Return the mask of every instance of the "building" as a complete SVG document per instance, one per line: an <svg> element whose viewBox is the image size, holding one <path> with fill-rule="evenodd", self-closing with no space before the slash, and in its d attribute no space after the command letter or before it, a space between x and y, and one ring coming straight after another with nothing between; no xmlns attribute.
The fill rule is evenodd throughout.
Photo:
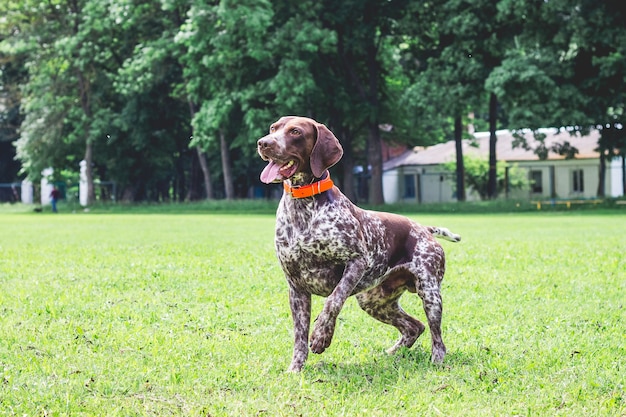
<svg viewBox="0 0 626 417"><path fill-rule="evenodd" d="M521 147L513 148L515 139L511 131L498 131L496 153L498 163L509 167L515 165L526 171L531 184L528 190L514 190L502 197L521 199L559 198L563 199L596 198L599 180L599 154L596 150L600 132L593 130L588 136L572 135L567 131L558 131L554 129L543 129L539 132L546 135L545 144L549 150L554 144L567 142L578 150L574 159L568 159L550 149L545 160L541 160L532 150L540 144L529 131L525 136L531 149ZM384 163L383 168L383 190L385 203L405 202L420 203L455 202L455 174L445 170L441 165L456 160L455 141L450 141L425 148L415 147ZM615 197L623 196L622 172L621 159L606 160L605 195ZM463 154L487 159L489 154L489 132L474 133L475 140L463 140ZM468 201L479 199L477 193L468 188L466 192Z"/></svg>

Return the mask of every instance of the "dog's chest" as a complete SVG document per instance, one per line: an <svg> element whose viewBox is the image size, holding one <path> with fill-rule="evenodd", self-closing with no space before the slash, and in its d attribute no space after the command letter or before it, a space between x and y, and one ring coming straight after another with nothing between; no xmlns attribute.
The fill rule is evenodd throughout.
<svg viewBox="0 0 626 417"><path fill-rule="evenodd" d="M295 211L293 206L282 204L277 215L276 235L275 240L277 256L287 276L291 283L314 294L329 295L342 277L346 263L356 258L363 258L370 267L366 274L382 274L375 265L382 265L383 244L375 229L382 226L378 225L364 228L361 219L357 219L347 208L340 205L299 205Z"/></svg>
<svg viewBox="0 0 626 417"><path fill-rule="evenodd" d="M358 220L336 206L320 205L304 205L295 210L288 208L278 213L276 231L276 247L278 256L281 261L297 260L304 264L317 264L336 261L346 261L353 258L363 252Z"/></svg>

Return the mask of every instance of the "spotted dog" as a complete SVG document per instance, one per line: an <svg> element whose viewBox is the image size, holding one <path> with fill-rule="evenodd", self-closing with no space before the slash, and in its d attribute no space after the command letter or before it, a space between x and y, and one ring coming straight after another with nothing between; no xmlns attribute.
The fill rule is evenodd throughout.
<svg viewBox="0 0 626 417"><path fill-rule="evenodd" d="M397 328L402 335L387 352L392 353L402 347L411 347L425 329L424 324L406 313L399 305L399 299L405 291L416 293L421 297L431 333L432 345L431 359L433 363L442 363L446 350L441 334L442 302L440 289L445 270L444 250L434 237L456 242L462 238L447 229L420 225L402 216L387 213L362 210L351 203L332 182L328 169L339 161L343 153L340 143L327 127L309 118L288 116L270 125L269 134L257 141L257 149L261 158L269 163L259 176L264 183L282 182L285 189L277 211L275 238L276 253L289 285L289 299L294 326L294 351L289 371L301 371L310 351L320 354L330 346L338 316L347 298L354 294L361 308L374 318ZM312 294L327 297L323 308L315 321L309 344Z"/></svg>

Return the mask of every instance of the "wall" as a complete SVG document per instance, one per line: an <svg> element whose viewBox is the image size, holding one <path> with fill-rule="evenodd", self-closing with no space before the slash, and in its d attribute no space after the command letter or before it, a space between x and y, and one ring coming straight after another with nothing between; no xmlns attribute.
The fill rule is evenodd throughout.
<svg viewBox="0 0 626 417"><path fill-rule="evenodd" d="M593 198L597 197L599 163L598 159L575 159L571 160L525 161L515 162L518 167L527 171L529 176L531 171L541 171L541 192L534 192L530 190L511 190L506 197L513 199L535 199L540 198L547 199L552 197L562 199L587 198ZM447 173L437 165L427 166L405 166L383 172L383 191L385 203L394 203L399 202L418 203L453 202L457 200L454 191L455 176ZM615 159L607 163L605 190L607 196L617 197L623 195L621 179L621 160ZM406 197L405 175L414 176L415 192L413 196ZM582 191L574 191L574 171L582 171ZM469 188L466 192L468 202L480 199ZM499 197L505 198L505 194Z"/></svg>
<svg viewBox="0 0 626 417"><path fill-rule="evenodd" d="M607 188L607 194L613 197L617 197L624 196L624 191L622 175L622 162L621 158L614 158L607 166L607 173L608 177Z"/></svg>
<svg viewBox="0 0 626 417"><path fill-rule="evenodd" d="M430 166L405 166L383 172L383 192L385 203L394 203L398 202L415 203L425 203L456 202L456 196L454 190L454 175L447 172L437 165ZM407 184L408 181L412 181L412 186Z"/></svg>
<svg viewBox="0 0 626 417"><path fill-rule="evenodd" d="M531 171L540 171L542 174L542 191L538 193L531 191L522 192L516 191L511 192L509 197L514 198L552 198L552 190L555 193L554 198L562 199L581 198L595 198L597 194L599 179L598 175L599 167L599 161L596 159L571 159L573 160L543 161L527 161L517 162L518 167L529 171L529 176ZM606 195L611 195L611 178L607 169L606 183L605 186ZM574 178L574 171L582 172L582 189L581 191L580 179L577 181ZM575 182L578 182L578 192L575 188ZM552 181L551 169L554 172ZM550 183L554 180L554 184Z"/></svg>

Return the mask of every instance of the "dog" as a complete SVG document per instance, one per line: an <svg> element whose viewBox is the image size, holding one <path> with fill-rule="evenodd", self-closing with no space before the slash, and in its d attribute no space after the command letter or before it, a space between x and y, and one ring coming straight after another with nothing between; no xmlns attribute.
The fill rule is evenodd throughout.
<svg viewBox="0 0 626 417"><path fill-rule="evenodd" d="M294 327L294 351L288 371L298 372L302 370L310 350L318 355L330 346L338 316L347 298L354 294L362 309L374 318L397 328L402 336L386 351L391 354L403 347L410 348L425 329L425 325L405 312L399 305L399 298L406 291L418 294L422 299L432 338L431 359L433 363L442 363L446 352L441 333L442 305L440 290L445 270L444 250L435 237L457 242L462 238L445 228L422 226L400 215L364 210L354 205L333 183L328 170L341 159L343 150L337 138L325 125L306 117L286 116L269 126L269 133L257 141L257 152L268 163L259 176L263 183L283 182L284 191L276 215L275 244L276 253L289 287L289 300ZM326 297L323 309L317 317L309 340L312 295Z"/></svg>

